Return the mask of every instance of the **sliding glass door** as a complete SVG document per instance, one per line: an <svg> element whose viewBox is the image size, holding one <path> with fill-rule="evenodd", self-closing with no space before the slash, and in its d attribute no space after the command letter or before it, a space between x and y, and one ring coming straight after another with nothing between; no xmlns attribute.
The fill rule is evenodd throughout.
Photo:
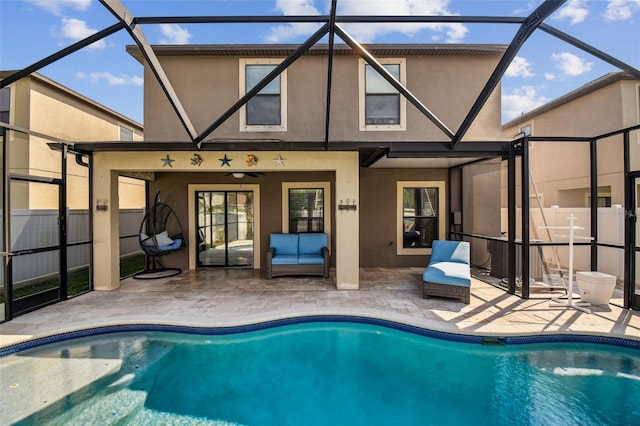
<svg viewBox="0 0 640 426"><path fill-rule="evenodd" d="M196 191L197 208L198 266L224 266L228 267L237 266L252 266L254 257L254 226L253 222L254 212L253 191Z"/></svg>

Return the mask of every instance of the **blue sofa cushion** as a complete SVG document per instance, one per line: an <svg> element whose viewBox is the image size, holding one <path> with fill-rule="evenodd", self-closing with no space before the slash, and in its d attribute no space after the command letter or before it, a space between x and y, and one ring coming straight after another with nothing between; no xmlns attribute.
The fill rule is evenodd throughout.
<svg viewBox="0 0 640 426"><path fill-rule="evenodd" d="M301 264L322 264L324 263L324 259L322 255L306 255L302 254L298 256L298 263Z"/></svg>
<svg viewBox="0 0 640 426"><path fill-rule="evenodd" d="M452 285L464 287L471 287L471 279L469 265L465 263L453 262L446 262L430 262L423 275L423 281L432 283L436 283L448 285Z"/></svg>
<svg viewBox="0 0 640 426"><path fill-rule="evenodd" d="M298 261L298 257L297 255L293 255L287 254L289 255L277 255L272 258L272 264L277 265L294 265L299 263Z"/></svg>
<svg viewBox="0 0 640 426"><path fill-rule="evenodd" d="M451 262L462 263L468 265L470 264L470 245L468 242L460 241L438 240L434 240L432 244L432 254L430 259L430 263L441 262Z"/></svg>
<svg viewBox="0 0 640 426"><path fill-rule="evenodd" d="M320 254L321 259L322 248L327 247L327 234L323 233L303 233L299 235L299 255L316 255Z"/></svg>
<svg viewBox="0 0 640 426"><path fill-rule="evenodd" d="M275 256L284 255L298 255L298 234L270 234L270 247L275 249Z"/></svg>

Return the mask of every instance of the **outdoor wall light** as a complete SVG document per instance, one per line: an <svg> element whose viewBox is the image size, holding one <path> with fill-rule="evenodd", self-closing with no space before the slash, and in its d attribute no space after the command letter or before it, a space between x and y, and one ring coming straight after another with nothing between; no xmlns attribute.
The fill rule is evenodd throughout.
<svg viewBox="0 0 640 426"><path fill-rule="evenodd" d="M343 210L350 211L355 211L357 210L356 199L350 200L352 199L347 198L345 203L343 203L343 200L340 200L338 204L338 210L341 211L345 211Z"/></svg>
<svg viewBox="0 0 640 426"><path fill-rule="evenodd" d="M96 210L99 212L104 212L108 211L108 200L106 199L98 199L96 202Z"/></svg>

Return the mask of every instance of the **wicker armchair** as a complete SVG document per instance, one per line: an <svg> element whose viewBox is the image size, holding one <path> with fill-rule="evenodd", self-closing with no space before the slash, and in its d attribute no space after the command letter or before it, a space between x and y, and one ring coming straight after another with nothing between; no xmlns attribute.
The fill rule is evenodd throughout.
<svg viewBox="0 0 640 426"><path fill-rule="evenodd" d="M319 275L325 278L329 278L329 268L330 254L327 245L327 234L321 233L307 233L303 234L270 234L270 246L266 254L266 275L270 279L276 276L297 275Z"/></svg>

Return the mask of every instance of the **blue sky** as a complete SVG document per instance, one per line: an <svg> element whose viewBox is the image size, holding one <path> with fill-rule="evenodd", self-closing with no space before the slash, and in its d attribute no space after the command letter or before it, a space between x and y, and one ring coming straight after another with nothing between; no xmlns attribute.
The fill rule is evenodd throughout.
<svg viewBox="0 0 640 426"><path fill-rule="evenodd" d="M0 70L21 69L118 21L96 0L0 0ZM502 81L503 123L608 73L618 69L542 31L536 31L521 49ZM125 45L135 44L123 30L40 70L42 74L135 120L142 123L143 71L141 65L125 52ZM640 70L640 0L571 0L547 19L546 23ZM142 28L148 40L154 44L282 43L301 43L318 27L314 24L275 25L271 24L200 24L196 25L146 25ZM249 15L312 15L328 13L330 0L120 0L134 16ZM353 25L344 28L360 42L445 43L509 43L518 29L518 24L409 24ZM454 15L477 16L528 16L542 1L472 0L338 0L338 15Z"/></svg>

